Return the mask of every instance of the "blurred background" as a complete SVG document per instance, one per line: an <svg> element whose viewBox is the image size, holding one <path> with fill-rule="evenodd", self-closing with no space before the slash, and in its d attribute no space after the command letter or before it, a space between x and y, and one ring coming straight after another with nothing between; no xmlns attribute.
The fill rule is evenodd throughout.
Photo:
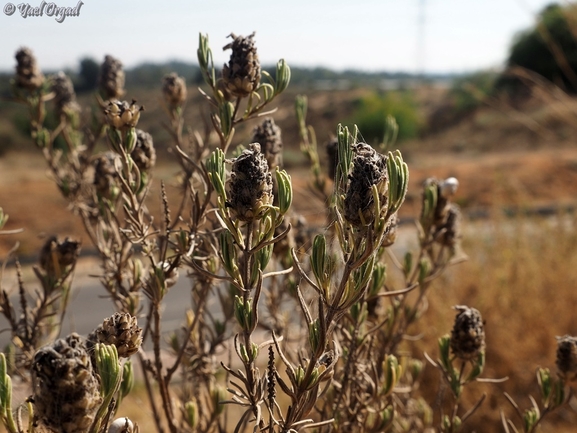
<svg viewBox="0 0 577 433"><path fill-rule="evenodd" d="M489 397L465 431L500 431L499 410L511 411L502 393L507 390L524 408L531 405L527 395L539 392L533 375L539 366L555 369L556 335L577 335L577 238L574 212L577 202L577 6L572 2L552 3L540 0L426 0L333 2L296 0L282 4L262 1L241 2L176 0L161 2L85 0L78 15L58 24L52 16L23 18L17 8L12 15L0 14L0 205L11 217L5 229L26 228L22 234L0 238L0 252L2 256L18 241L20 258L32 264L47 235L84 237L80 221L72 216L46 173L44 162L29 138L29 117L24 107L11 102L10 80L15 68L14 52L24 45L32 49L45 75L63 70L72 77L81 105L93 108L98 70L106 53L122 60L126 73L127 99L135 98L146 107L138 126L152 134L159 154L156 178L171 180L177 170L166 150L170 137L162 125L167 118L161 107L161 78L172 71L186 78L189 94L185 117L190 128L203 130L208 122L208 108L196 88L204 84L195 59L199 32L209 34L217 68L228 61L229 52L222 52L231 32L246 35L254 32L262 68L273 73L277 59L285 58L293 71L290 87L279 99L274 119L282 129L285 166L295 181L296 207L311 224L322 223L326 205L311 198L306 158L301 154L293 99L302 93L309 99L308 123L315 128L322 158L326 158L322 145L335 134L337 123L357 124L365 141L375 145L383 138L386 115L394 115L400 127L397 145L409 165L411 176L409 195L401 215L406 222L419 215L420 185L427 177L457 177L461 183L456 197L465 214L463 250L470 259L442 277L430 296L430 308L414 333L420 337L415 354L436 353L436 339L449 330L455 313L449 306L465 303L480 310L487 323L487 377L510 377L504 384L481 384L464 400L472 403L484 392ZM544 431L575 432L575 401L546 422ZM430 367L424 393L432 402L439 384L438 373ZM255 125L251 123L238 130L235 140L246 144ZM415 233L410 230L403 248L411 247ZM89 257L83 274L94 273ZM60 0L59 6L75 6L74 0ZM83 253L91 255L88 238Z"/></svg>

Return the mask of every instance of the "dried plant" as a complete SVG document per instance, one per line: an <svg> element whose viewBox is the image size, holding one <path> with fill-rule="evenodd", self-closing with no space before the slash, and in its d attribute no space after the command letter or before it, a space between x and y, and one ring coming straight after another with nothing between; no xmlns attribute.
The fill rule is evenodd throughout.
<svg viewBox="0 0 577 433"><path fill-rule="evenodd" d="M460 306L452 333L440 339L438 367L454 395L451 414L435 413L418 390L424 362L408 354L406 338L427 309L427 297L436 279L449 267L467 258L460 248L461 216L453 198L459 183L454 179L428 179L423 185L421 213L417 221L418 249L398 259L390 248L397 238L400 209L407 195L409 171L399 150L393 151L398 128L394 119L387 119L383 143L376 149L357 139L358 131L339 126L329 145L329 176L322 171L314 129L306 124L307 98L298 97L296 107L302 150L312 165L312 189L327 205L327 225L311 230L291 208L293 197L291 177L282 167L281 130L269 116L256 125L246 147L235 141L235 126L273 114L264 110L289 86L291 68L280 59L274 77L260 68L254 33L247 37L232 35L230 60L217 76L207 36L200 35L197 55L206 87L200 91L209 106L213 130L200 133L183 126L187 92L185 80L173 73L164 77L161 88L168 121L164 126L172 138L171 150L180 170L177 180L180 195L178 205L172 207L163 182L160 186L161 219L155 219L148 208L157 154L151 134L136 128L144 109L136 100L124 101L124 75L121 62L108 55L101 67L99 89L90 123L82 118L70 80L61 73L45 81L29 49L19 50L13 98L30 109L32 139L45 158L53 180L83 224L100 261L100 280L116 311L85 338L74 334L58 339L81 244L51 236L42 249L35 273L42 289L30 296L19 277L18 298L19 314L7 290L0 291L0 310L10 325L12 343L0 359L0 418L10 433L42 431L103 433L139 431L138 425L127 418L114 418L135 380L131 357L137 357L154 424L144 429L170 433L239 431L302 432L459 431L483 401L462 414L459 399L465 386L480 379L486 358L483 322L477 309ZM531 409L525 414L525 431L532 431L544 415L566 402L565 382L575 377L573 336L560 339L557 364L562 378L553 379L547 369L538 372L545 410ZM185 274L190 280L191 305L182 311L182 327L164 330L162 313L167 294ZM11 374L31 383L31 396L13 415ZM55 112L60 123L53 130L44 122L48 109ZM27 409L29 423L24 427L21 408ZM99 142L106 141L109 150L100 152ZM65 149L55 147L57 137L64 141ZM504 427L516 431L512 422L504 419ZM0 229L8 218L0 211Z"/></svg>

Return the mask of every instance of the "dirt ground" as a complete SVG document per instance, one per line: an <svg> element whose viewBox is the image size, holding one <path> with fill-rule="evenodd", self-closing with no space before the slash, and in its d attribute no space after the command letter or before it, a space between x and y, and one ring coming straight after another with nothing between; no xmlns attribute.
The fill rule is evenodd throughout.
<svg viewBox="0 0 577 433"><path fill-rule="evenodd" d="M473 216L485 213L498 207L510 209L571 209L577 205L577 147L560 149L543 148L533 151L515 150L474 154L426 153L409 152L406 157L410 171L410 187L406 203L403 207L401 217L416 217L419 211L420 185L429 176L442 178L453 176L459 180L460 184L456 200L466 212ZM23 256L35 255L44 238L53 234L83 238L84 232L80 220L67 209L67 202L60 195L48 175L42 159L39 155L11 153L0 158L0 205L10 217L5 229L10 230L24 228L23 233L0 237L0 255L5 254L16 241L20 242L19 254ZM293 180L295 193L294 208L311 223L322 223L326 205L316 198L309 188L310 179L306 165L289 169ZM164 164L159 177L169 180L178 170L175 166ZM149 205L152 210L160 208L158 192L153 189ZM178 191L168 189L174 199L178 198Z"/></svg>

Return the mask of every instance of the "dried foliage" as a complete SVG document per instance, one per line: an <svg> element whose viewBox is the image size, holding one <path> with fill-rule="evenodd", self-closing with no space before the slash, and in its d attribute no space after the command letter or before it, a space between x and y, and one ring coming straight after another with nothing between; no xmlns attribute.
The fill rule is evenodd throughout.
<svg viewBox="0 0 577 433"><path fill-rule="evenodd" d="M424 361L409 356L405 339L427 309L427 298L434 281L450 267L462 261L460 211L452 200L458 185L457 179L429 179L423 184L422 210L417 222L418 249L398 259L390 248L398 237L398 212L407 194L409 170L399 151L392 151L398 129L393 119L387 119L385 139L378 150L357 140L357 131L338 126L335 140L327 146L331 159L328 177L321 169L314 130L306 125L306 98L297 98L296 113L304 152L312 165L311 191L328 202L326 226L311 229L291 208L293 191L290 176L282 167L281 131L270 117L255 127L250 145L234 143L236 125L273 113L263 111L289 85L290 68L280 59L274 77L260 68L254 37L231 36L231 56L218 79L207 37L199 35L198 59L206 86L200 90L210 108L213 130L203 134L184 128L183 115L187 92L184 80L172 73L161 84L168 121L164 126L173 138L172 154L179 166L180 205L170 208L164 183L158 200L164 216L155 221L146 205L156 158L152 135L136 128L144 107L124 100L124 75L120 61L106 55L100 74L100 90L90 122L80 118L70 80L60 74L45 81L29 49L19 50L13 99L30 107L32 139L44 156L55 183L81 222L100 260L100 282L116 311L85 338L74 334L58 340L81 244L51 236L41 251L40 266L34 269L42 289L29 294L19 277L17 306L5 289L0 292L0 311L9 322L12 343L0 357L0 418L10 433L41 431L102 433L139 431L139 426L126 418L114 418L135 380L131 358L137 359L154 423L143 430L207 432L241 431L300 432L459 431L484 400L466 408L460 399L466 387L479 380L485 365L485 334L480 311L460 305L452 332L439 339L438 361L429 359L452 392L446 403L434 406L422 397L419 387ZM543 402L523 414L525 432L533 431L543 416L567 402L566 383L575 376L574 337L560 339L557 363L564 377L556 380L546 369L537 372ZM165 342L162 315L166 295L185 274L189 279L191 303L182 313L183 324ZM32 384L32 396L13 414L11 376ZM52 130L44 122L47 110L57 111L60 124ZM518 432L511 421L503 419L504 427ZM58 136L65 142L65 149L54 146ZM108 151L98 152L101 141L107 141ZM0 230L7 217L0 211ZM23 408L30 423L23 425Z"/></svg>

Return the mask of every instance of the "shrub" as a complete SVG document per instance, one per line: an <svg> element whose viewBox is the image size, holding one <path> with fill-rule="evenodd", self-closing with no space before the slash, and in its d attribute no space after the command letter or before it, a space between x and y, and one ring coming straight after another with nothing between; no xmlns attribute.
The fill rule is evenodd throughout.
<svg viewBox="0 0 577 433"><path fill-rule="evenodd" d="M427 297L435 280L449 267L465 259L461 249L461 212L453 200L459 181L429 178L423 185L416 249L397 259L391 249L398 234L398 214L408 191L409 170L398 150L383 154L358 139L358 130L337 126L333 179L322 178L314 133L306 124L306 98L297 99L297 114L303 150L311 162L315 190L328 203L327 224L312 230L292 209L293 189L290 175L282 168L282 134L271 118L257 125L247 147L234 140L237 125L258 119L290 82L290 67L280 59L274 77L261 69L253 35L246 37L231 34L231 58L217 79L207 36L199 36L198 58L205 86L201 91L210 107L214 134L184 133L183 112L188 93L184 79L176 74L164 76L162 90L174 156L181 171L175 180L181 193L179 206L172 207L164 183L160 187L161 218L153 218L148 205L156 158L152 135L136 128L144 108L135 101L124 101L124 74L119 60L107 55L100 72L99 113L93 113L91 124L82 126L74 90L65 75L45 78L29 49L18 50L14 97L31 110L30 137L45 159L57 187L81 221L100 259L99 280L116 311L85 337L74 333L59 339L81 246L78 241L50 236L45 242L34 270L39 289L28 291L17 261L17 298L0 289L0 312L8 322L12 341L0 356L0 421L10 433L50 430L65 433L138 432L139 426L126 418L114 419L135 380L131 358L138 359L154 421L143 431L198 432L247 431L298 432L303 430L372 432L395 431L459 431L485 399L465 408L460 397L482 375L485 365L485 330L481 311L459 304L453 328L439 339L437 360L428 360L440 372L450 394L435 400L440 408L435 414L418 390L423 361L408 354L409 335L427 309ZM577 374L573 354L576 339L566 336L558 358L563 378L553 377L548 370L539 370L541 412L536 404L526 412L524 432L532 432L543 417L566 402L566 382ZM183 312L183 325L166 333L161 319L167 294L186 273L191 303ZM12 405L12 376L32 382L31 397L14 411ZM15 231L1 231L8 217L0 210L0 235L13 235ZM97 150L100 139L106 139L108 151ZM389 119L391 144L397 126ZM65 144L65 153L54 145L59 137Z"/></svg>
<svg viewBox="0 0 577 433"><path fill-rule="evenodd" d="M380 143L383 139L385 133L387 116L393 116L396 120L399 127L399 140L417 137L421 122L414 100L409 92L396 92L377 93L373 93L362 98L354 115L351 122L357 125L362 133L364 139L370 143Z"/></svg>
<svg viewBox="0 0 577 433"><path fill-rule="evenodd" d="M551 4L543 9L539 15L537 25L520 33L514 39L507 62L507 66L519 66L535 72L558 85L573 93L577 91L577 41L575 37L575 22L573 17L577 9L574 5L561 6L557 4ZM497 82L499 88L514 87L517 79L505 76Z"/></svg>

